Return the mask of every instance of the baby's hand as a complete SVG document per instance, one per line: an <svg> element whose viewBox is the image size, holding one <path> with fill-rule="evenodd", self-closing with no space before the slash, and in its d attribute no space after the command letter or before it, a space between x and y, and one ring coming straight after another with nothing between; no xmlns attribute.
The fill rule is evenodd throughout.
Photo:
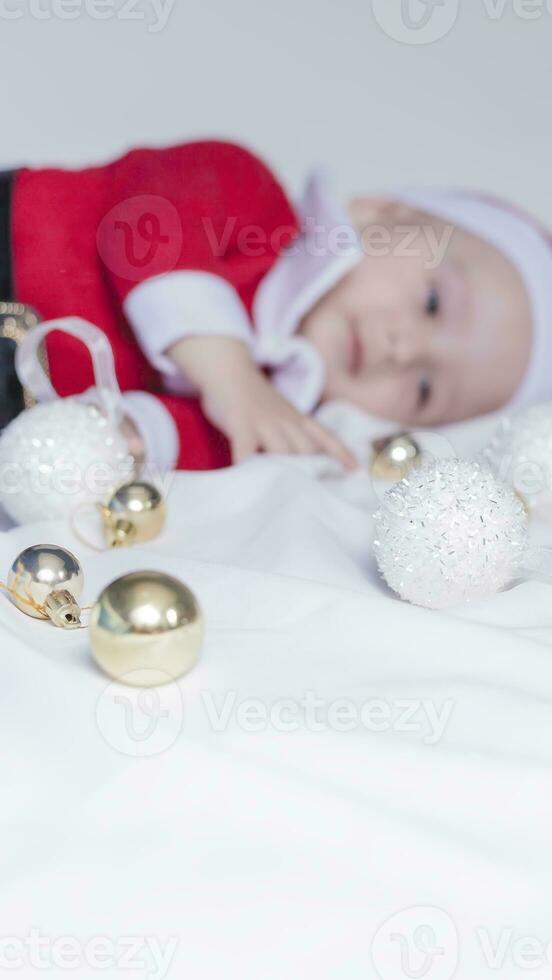
<svg viewBox="0 0 552 980"><path fill-rule="evenodd" d="M238 462L257 452L284 454L328 454L350 470L357 465L356 460L336 436L310 417L301 415L271 384L253 363L246 347L238 341L222 338L189 338L176 345L169 353L200 391L203 410L212 423L225 434L230 443L233 463Z"/></svg>
<svg viewBox="0 0 552 980"><path fill-rule="evenodd" d="M257 452L284 454L305 454L324 453L336 459L348 468L355 468L355 459L338 438L313 419L302 415L286 400L277 391L263 375L253 366L235 383L221 386L207 394L203 401L203 407L206 414L217 427L222 430L230 441L233 461L238 462Z"/></svg>

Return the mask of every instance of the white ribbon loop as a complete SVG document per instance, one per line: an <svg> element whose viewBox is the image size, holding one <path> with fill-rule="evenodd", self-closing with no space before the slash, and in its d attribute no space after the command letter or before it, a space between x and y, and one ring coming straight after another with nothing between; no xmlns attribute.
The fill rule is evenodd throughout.
<svg viewBox="0 0 552 980"><path fill-rule="evenodd" d="M111 424L118 425L122 414L120 389L116 376L112 349L108 339L101 329L80 317L68 317L44 322L30 330L16 350L15 365L20 382L38 402L47 402L55 400L58 396L40 362L38 354L39 345L49 333L58 330L68 334L82 341L90 353L92 360L96 387L101 407Z"/></svg>

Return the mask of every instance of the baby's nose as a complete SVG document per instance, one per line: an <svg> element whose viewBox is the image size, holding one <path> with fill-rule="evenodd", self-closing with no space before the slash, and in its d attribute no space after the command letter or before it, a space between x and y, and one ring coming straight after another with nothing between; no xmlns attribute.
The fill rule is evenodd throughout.
<svg viewBox="0 0 552 980"><path fill-rule="evenodd" d="M399 367L406 367L423 359L428 353L431 340L431 331L427 323L415 317L404 316L395 318L389 322L388 327L389 344L392 358Z"/></svg>

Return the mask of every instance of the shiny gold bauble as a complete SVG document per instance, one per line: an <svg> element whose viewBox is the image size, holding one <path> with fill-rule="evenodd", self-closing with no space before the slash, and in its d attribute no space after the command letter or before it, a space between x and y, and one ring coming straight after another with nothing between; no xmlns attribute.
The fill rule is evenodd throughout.
<svg viewBox="0 0 552 980"><path fill-rule="evenodd" d="M409 471L421 462L422 454L420 447L409 433L399 433L387 438L373 441L374 457L372 463L372 473L375 478L391 481L397 481L405 477Z"/></svg>
<svg viewBox="0 0 552 980"><path fill-rule="evenodd" d="M528 518L531 518L531 509L528 501L524 495L519 491L514 489L514 493L520 502L523 507L526 514Z"/></svg>
<svg viewBox="0 0 552 980"><path fill-rule="evenodd" d="M7 583L11 600L21 611L30 616L41 619L50 619L58 626L69 627L79 625L80 619L80 611L77 602L83 590L83 572L78 559L68 550L56 545L38 544L27 548L16 557L9 571ZM18 596L30 601L19 601Z"/></svg>
<svg viewBox="0 0 552 980"><path fill-rule="evenodd" d="M179 580L169 575L154 571L141 571L124 575L107 586L100 595L92 611L90 621L90 638L94 659L105 673L122 683L146 687L155 686L169 682L188 672L196 661L201 647L204 629L202 613L194 594Z"/></svg>
<svg viewBox="0 0 552 980"><path fill-rule="evenodd" d="M153 485L144 481L132 481L118 488L102 511L104 519L104 528L107 545L111 548L146 542L156 537L162 531L166 517L165 503L158 489Z"/></svg>

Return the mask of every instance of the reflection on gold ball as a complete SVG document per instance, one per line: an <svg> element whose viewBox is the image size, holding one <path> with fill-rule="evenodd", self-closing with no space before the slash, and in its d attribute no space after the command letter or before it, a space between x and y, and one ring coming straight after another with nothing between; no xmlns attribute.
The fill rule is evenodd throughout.
<svg viewBox="0 0 552 980"><path fill-rule="evenodd" d="M78 559L68 550L56 545L39 544L27 548L18 555L13 562L8 575L7 585L11 590L43 607L51 593L67 592L77 601L83 591L83 573ZM26 614L39 619L49 619L48 614L41 612L28 603L21 602L11 593L10 598L19 609Z"/></svg>
<svg viewBox="0 0 552 980"><path fill-rule="evenodd" d="M162 531L166 517L165 503L158 489L153 485L144 481L133 481L118 488L104 509L106 541L109 547L119 547L148 541L156 537Z"/></svg>
<svg viewBox="0 0 552 980"><path fill-rule="evenodd" d="M94 658L103 671L116 680L137 686L152 687L172 681L189 671L196 661L202 644L204 628L201 610L193 593L179 580L164 573L153 571L141 571L124 575L107 586L100 595L92 611L90 621L90 639Z"/></svg>
<svg viewBox="0 0 552 980"><path fill-rule="evenodd" d="M399 433L387 438L375 440L373 444L374 454L372 465L372 473L375 478L391 481L398 481L405 477L412 468L421 462L422 455L420 447L409 433Z"/></svg>

